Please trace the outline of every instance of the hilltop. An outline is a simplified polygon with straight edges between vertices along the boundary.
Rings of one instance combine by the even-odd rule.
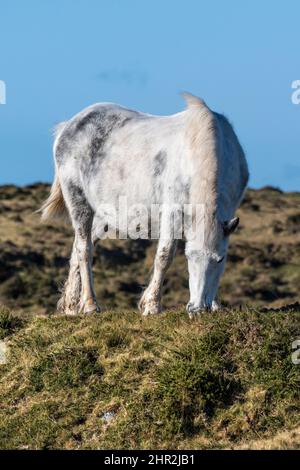
[[[96,290],[104,312],[87,316],[67,317],[56,314],[56,302],[67,273],[73,233],[69,226],[57,223],[41,224],[35,211],[49,192],[49,185],[37,184],[21,188],[13,186],[0,186],[0,306],[0,359],[7,361],[0,365],[0,449],[15,449],[161,449],[300,449],[299,411],[300,395],[299,367],[291,359],[292,343],[300,334],[299,286],[300,282],[300,193],[282,193],[274,187],[248,191],[239,213],[241,225],[237,233],[232,236],[227,267],[221,286],[221,298],[227,307],[221,312],[203,314],[196,320],[190,321],[184,308],[188,298],[188,282],[183,243],[179,245],[177,256],[169,272],[164,288],[165,313],[155,318],[142,318],[136,309],[138,299],[148,279],[155,251],[155,244],[148,241],[109,241],[96,245],[94,264]]]

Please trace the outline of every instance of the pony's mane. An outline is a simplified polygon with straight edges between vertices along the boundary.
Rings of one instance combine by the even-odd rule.
[[[212,215],[216,212],[217,206],[217,183],[218,161],[218,133],[219,131],[218,122],[214,114],[202,99],[188,93],[184,93],[183,95],[187,104],[186,115],[186,129],[185,134],[188,141],[189,153],[189,157],[191,161],[192,170],[191,201],[194,204],[205,204],[205,213],[209,213]]]

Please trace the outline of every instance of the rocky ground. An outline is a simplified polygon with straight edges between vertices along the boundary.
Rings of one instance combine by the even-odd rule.
[[[300,193],[285,193],[275,188],[268,187],[258,190],[248,190],[239,214],[241,220],[239,229],[231,238],[227,268],[222,280],[220,294],[225,305],[236,306],[241,305],[278,307],[298,301],[300,280]],[[27,187],[5,186],[0,187],[0,303],[23,313],[33,312],[43,314],[54,313],[57,300],[67,274],[72,238],[72,231],[68,224],[57,223],[40,223],[39,215],[35,213],[49,192],[49,186],[45,184],[36,184]],[[97,295],[103,308],[135,308],[142,291],[149,279],[155,250],[155,242],[145,241],[119,241],[107,240],[96,245],[94,261],[95,283]],[[187,268],[184,255],[183,243],[179,245],[176,257],[168,273],[164,288],[164,305],[168,308],[184,306],[188,299],[188,285]]]

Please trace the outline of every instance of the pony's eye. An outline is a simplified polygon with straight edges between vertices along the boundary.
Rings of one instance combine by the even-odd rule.
[[[217,263],[219,264],[223,261],[225,256],[224,256],[218,260]]]

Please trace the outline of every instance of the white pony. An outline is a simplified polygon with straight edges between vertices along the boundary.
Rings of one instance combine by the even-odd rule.
[[[218,309],[216,298],[219,281],[225,265],[229,236],[237,227],[239,220],[234,214],[239,205],[248,181],[248,170],[244,153],[230,124],[224,116],[214,112],[200,99],[186,93],[187,109],[172,116],[154,116],[133,111],[112,103],[101,103],[90,106],[68,121],[57,126],[54,147],[55,177],[49,198],[41,208],[43,220],[68,213],[75,232],[69,275],[58,307],[67,314],[88,313],[99,310],[93,287],[92,264],[93,241],[104,237],[108,227],[117,229],[120,239],[127,236],[120,224],[116,227],[115,221],[125,217],[119,203],[120,198],[126,198],[127,207],[137,206],[148,209],[154,204],[159,207],[159,237],[152,278],[139,303],[143,315],[156,314],[161,311],[161,294],[164,278],[175,252],[177,238],[170,229],[170,212],[164,209],[165,205],[175,204],[177,206],[192,205],[192,214],[184,230],[186,245],[185,251],[188,263],[190,298],[187,308],[190,317],[204,309]],[[202,207],[201,217],[195,217],[195,206]],[[114,217],[102,207],[114,207]],[[175,225],[179,223],[180,216],[176,218]],[[134,219],[136,214],[127,217]]]

